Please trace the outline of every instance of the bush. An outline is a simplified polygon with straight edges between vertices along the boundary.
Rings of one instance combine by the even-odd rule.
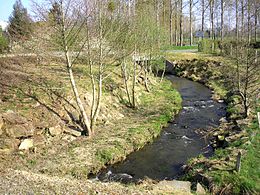
[[[2,53],[8,49],[8,40],[3,33],[1,27],[0,30],[0,53]]]
[[[8,49],[8,41],[4,36],[0,36],[0,53],[2,53]]]
[[[223,41],[221,44],[220,50],[221,48],[222,50],[222,55],[227,56],[234,56],[236,52],[236,48],[237,46],[240,47],[247,47],[247,43],[243,41],[229,40],[227,41]]]
[[[204,39],[200,41],[198,45],[198,50],[199,52],[208,53],[218,53],[216,54],[220,53],[220,50],[221,42],[216,40],[206,39]]]

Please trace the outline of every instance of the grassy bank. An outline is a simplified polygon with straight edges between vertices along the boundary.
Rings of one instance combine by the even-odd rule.
[[[216,99],[226,99],[227,97],[228,90],[232,88],[232,82],[223,77],[229,69],[229,66],[232,66],[232,62],[224,58],[217,56],[208,55],[197,53],[198,54],[190,53],[180,53],[172,54],[168,53],[166,59],[175,64],[175,71],[178,76],[187,78],[204,84],[214,91],[213,98]]]
[[[151,91],[147,92],[141,80],[138,80],[136,92],[138,101],[138,109],[132,109],[127,107],[124,100],[125,96],[122,79],[117,72],[120,72],[120,67],[114,67],[109,70],[111,74],[110,78],[105,82],[103,101],[101,107],[101,113],[95,128],[96,132],[94,138],[82,137],[76,138],[63,133],[56,136],[50,135],[49,129],[58,124],[63,125],[64,129],[68,128],[72,123],[63,124],[63,121],[68,121],[65,109],[69,109],[77,115],[72,108],[75,103],[71,95],[69,81],[66,75],[66,70],[58,61],[45,64],[37,65],[33,59],[22,60],[16,59],[4,60],[2,68],[3,73],[2,82],[8,82],[0,98],[4,100],[1,106],[1,112],[3,113],[11,109],[32,122],[37,131],[32,137],[35,141],[35,147],[29,152],[25,152],[15,149],[8,155],[2,154],[0,170],[10,169],[33,172],[34,173],[46,174],[50,176],[63,176],[80,179],[87,178],[89,174],[94,174],[106,166],[123,160],[130,153],[141,148],[146,144],[152,142],[154,138],[161,134],[162,127],[166,126],[168,121],[181,109],[181,98],[178,92],[172,88],[170,81],[163,81],[150,75],[149,78]],[[88,73],[83,71],[83,67],[79,64],[75,72],[81,95],[86,100],[91,99],[91,95],[87,93],[90,81],[84,76]],[[0,140],[5,140],[10,139],[3,133]],[[11,77],[15,77],[11,82],[7,80]],[[87,111],[89,106],[85,104]],[[42,142],[38,143],[39,138]]]
[[[212,129],[207,135],[212,141],[215,153],[212,157],[208,158],[201,156],[190,160],[186,168],[186,174],[183,179],[202,182],[213,194],[256,194],[260,192],[259,186],[260,178],[259,163],[260,159],[259,150],[259,128],[257,122],[254,118],[255,114],[254,114],[248,119],[239,120],[240,110],[239,102],[235,101],[236,97],[228,95],[233,86],[232,82],[229,78],[229,74],[233,72],[235,66],[231,60],[222,57],[202,54],[175,54],[174,56],[169,54],[168,59],[176,64],[176,73],[180,76],[204,83],[214,91],[213,98],[218,99],[224,99],[228,105],[228,112],[229,120],[221,123],[220,127]],[[237,157],[240,151],[242,154],[241,169],[240,173],[236,171],[236,167]]]
[[[165,50],[194,50],[198,49],[198,46],[196,45],[188,46],[190,45],[182,46],[178,46],[168,45],[170,46],[165,46],[162,48],[160,49]]]

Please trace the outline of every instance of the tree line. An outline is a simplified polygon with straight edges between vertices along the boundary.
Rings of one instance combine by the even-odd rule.
[[[149,0],[106,0],[102,3],[107,7],[106,12],[110,12],[110,15],[125,15],[132,17],[133,10],[137,7],[146,13],[148,7],[154,11],[150,13],[149,18],[156,22],[156,27],[160,30],[165,32],[164,36],[160,38],[160,45],[192,45],[198,41],[194,42],[194,38],[209,38],[214,40],[235,39],[236,37],[242,39],[249,37],[251,42],[257,42],[259,34],[260,2],[259,0]],[[10,41],[26,39],[31,31],[31,27],[32,21],[29,16],[26,9],[22,5],[20,0],[15,3],[12,15],[9,19],[10,24],[8,28],[9,36],[8,35]],[[94,0],[92,4],[97,3]]]

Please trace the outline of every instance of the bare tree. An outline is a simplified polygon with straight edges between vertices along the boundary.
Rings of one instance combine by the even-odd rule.
[[[251,41],[251,1],[247,1],[247,42],[250,43]]]
[[[179,18],[180,16],[179,21],[179,26],[180,24],[179,31],[180,31],[179,34],[180,34],[179,37],[180,41],[179,39],[180,43],[180,46],[183,46],[183,0],[179,0],[180,5],[179,6]]]
[[[241,0],[241,39],[245,38],[244,37],[245,30],[244,23],[244,16],[245,10],[244,12],[245,8],[244,0]]]
[[[201,30],[203,33],[203,37],[201,38],[204,38],[204,30],[205,16],[205,0],[201,0],[201,6],[202,10],[201,14],[202,12],[201,21]]]
[[[244,50],[246,50],[245,62],[242,67],[243,67],[241,78],[241,83],[240,96],[242,97],[244,109],[244,117],[248,117],[250,112],[249,108],[251,107],[252,101],[258,92],[259,88],[258,87],[257,88],[260,77],[259,78],[260,65],[259,60],[257,55],[255,55],[256,50],[249,48],[248,44]]]
[[[257,42],[257,35],[258,31],[257,33],[258,27],[257,28],[258,23],[258,15],[260,7],[260,2],[259,0],[255,0],[254,3],[254,41]]]
[[[236,0],[236,39],[238,42],[239,32],[239,20],[238,22],[239,18],[239,11],[238,4],[238,0]]]
[[[214,24],[214,2],[216,1],[212,0],[209,0],[210,12],[210,17],[211,31],[211,38],[214,39],[215,39],[215,32],[214,27],[215,29]]]
[[[192,29],[193,31],[192,26],[192,13],[193,9],[192,11],[193,6],[193,2],[194,4],[193,0],[189,0],[189,24],[190,38],[190,45],[194,44],[193,43],[193,34]]]
[[[173,43],[173,21],[174,7],[173,2],[174,1],[170,0],[170,45],[174,44]]]
[[[175,11],[175,43],[176,47],[178,44],[178,11],[177,13],[178,7],[178,0],[175,0],[174,13]]]
[[[83,134],[87,135],[92,136],[92,132],[89,117],[88,117],[82,102],[73,71],[76,62],[86,43],[86,39],[82,35],[84,28],[85,19],[81,17],[80,10],[80,3],[75,1],[69,0],[61,0],[53,1],[49,0],[47,5],[41,5],[34,3],[37,13],[45,23],[48,30],[48,34],[41,38],[47,41],[52,48],[49,53],[52,54],[56,53],[57,54],[62,53],[64,56],[65,63],[68,73],[70,80],[71,88],[73,92],[78,108],[80,115],[83,130]]]
[[[224,4],[225,4],[224,0],[221,0],[221,41],[223,41],[224,37]]]
[[[159,34],[160,28],[160,14],[161,0],[156,0],[156,21],[157,25],[158,37],[158,44],[157,42],[158,46],[159,48],[160,46],[160,32]]]

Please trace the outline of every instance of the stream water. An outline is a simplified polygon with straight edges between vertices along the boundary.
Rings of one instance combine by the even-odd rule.
[[[225,117],[225,104],[216,102],[211,99],[212,91],[200,83],[194,82],[187,79],[170,75],[166,77],[172,82],[173,87],[179,91],[183,100],[183,108],[174,120],[170,123],[168,127],[164,128],[161,134],[153,143],[146,146],[142,149],[131,154],[124,161],[107,168],[98,175],[98,179],[102,181],[112,180],[121,181],[135,181],[146,177],[157,180],[170,179],[176,178],[181,172],[181,167],[186,163],[189,158],[195,157],[201,154],[208,156],[212,154],[212,149],[209,145],[208,140],[204,139],[201,134],[197,133],[199,129],[207,129],[218,126],[220,118]]]

